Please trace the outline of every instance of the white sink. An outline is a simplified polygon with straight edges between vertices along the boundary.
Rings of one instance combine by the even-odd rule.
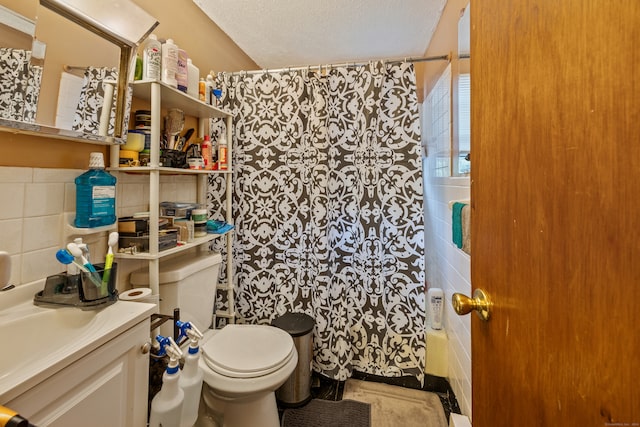
[[[0,294],[0,313],[0,404],[9,400],[62,369],[146,318],[154,312],[156,305],[132,302],[120,301],[98,310],[85,311],[74,307],[46,308],[33,305],[31,299],[15,304],[6,305],[5,295],[15,290]]]

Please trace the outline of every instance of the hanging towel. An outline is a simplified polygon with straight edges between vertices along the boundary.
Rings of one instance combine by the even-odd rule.
[[[455,202],[452,207],[452,238],[453,242],[460,250],[463,246],[463,238],[462,215],[462,210],[466,204],[458,202]]]
[[[470,241],[471,239],[470,219],[471,211],[470,205],[466,204],[461,211],[462,232],[462,236],[463,244],[461,249],[466,253],[470,255],[471,251]]]

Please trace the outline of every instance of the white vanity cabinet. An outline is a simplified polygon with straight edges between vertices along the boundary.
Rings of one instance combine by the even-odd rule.
[[[18,412],[36,426],[69,427],[79,426],[106,427],[138,427],[146,425],[147,416],[149,355],[145,346],[149,341],[150,322],[148,318],[137,324],[25,392],[4,405]]]

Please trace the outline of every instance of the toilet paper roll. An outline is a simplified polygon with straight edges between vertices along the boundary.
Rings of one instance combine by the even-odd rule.
[[[150,288],[134,288],[123,292],[119,294],[119,299],[125,301],[140,302],[149,303],[159,305],[159,295],[152,295],[152,292]]]

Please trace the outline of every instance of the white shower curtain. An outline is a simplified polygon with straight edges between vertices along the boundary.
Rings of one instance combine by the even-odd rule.
[[[313,370],[334,379],[346,380],[354,370],[381,376],[413,376],[422,381],[425,356],[425,322],[423,221],[419,118],[413,65],[375,63],[367,66],[331,68],[326,75],[306,71],[218,74],[218,83],[223,91],[223,107],[233,112],[234,215],[236,227],[234,251],[237,314],[245,323],[267,323],[287,311],[303,312],[315,318]],[[224,219],[224,207],[213,203],[225,189],[223,177],[210,177],[209,211],[214,218]],[[225,308],[224,294],[218,293],[219,310]],[[223,125],[215,124],[214,139]]]

